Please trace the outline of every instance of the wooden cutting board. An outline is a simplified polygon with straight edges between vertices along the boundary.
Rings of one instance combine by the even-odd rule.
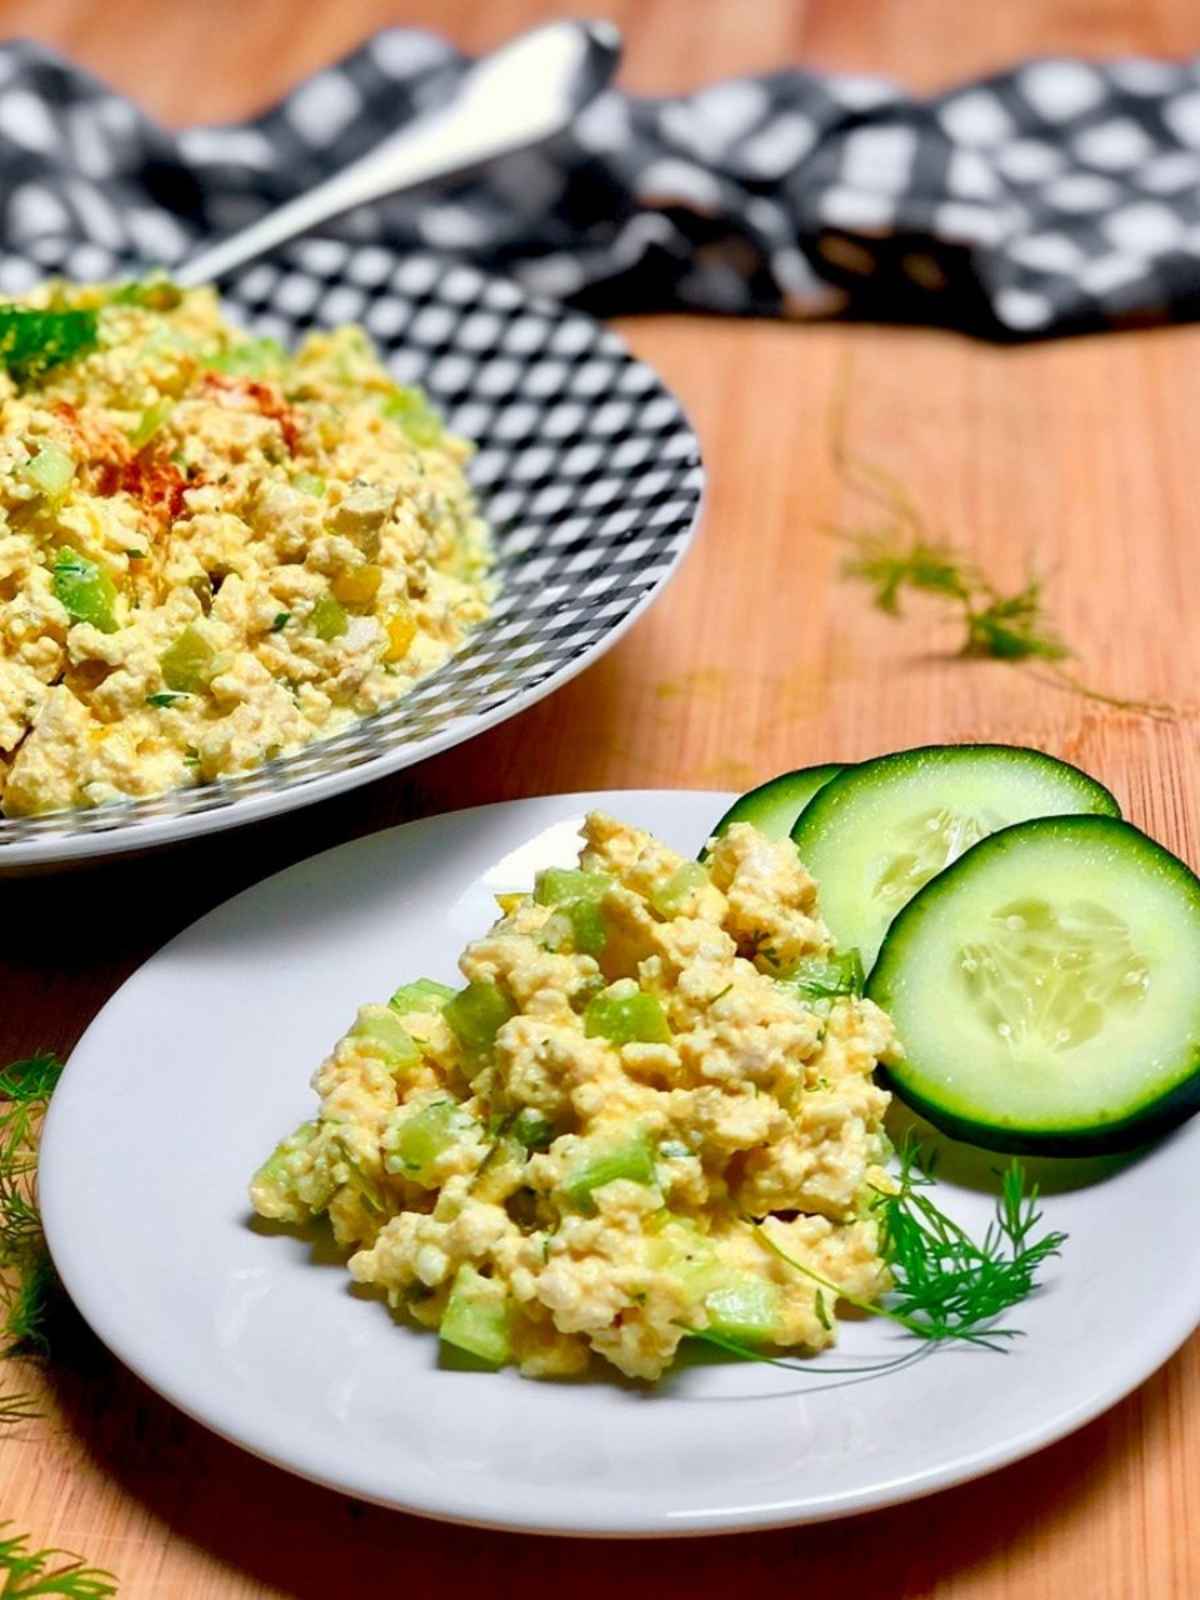
[[[229,894],[309,852],[412,816],[534,792],[632,786],[742,788],[787,767],[933,741],[985,739],[1033,743],[1085,766],[1113,788],[1132,819],[1199,866],[1195,797],[1200,793],[1200,627],[1196,626],[1197,467],[1200,462],[1200,328],[1135,332],[1003,350],[933,331],[774,325],[676,317],[627,320],[620,329],[684,400],[702,437],[712,485],[702,538],[667,596],[599,666],[518,719],[417,769],[301,814],[149,861],[4,888],[0,951],[0,1061],[47,1045],[65,1053],[121,979],[173,933]],[[49,1370],[43,1417],[0,1435],[0,1516],[41,1543],[64,1545],[117,1572],[125,1599],[274,1596],[548,1594],[554,1582],[580,1600],[627,1594],[823,1593],[887,1600],[1188,1600],[1200,1592],[1200,1347],[1194,1339],[1158,1376],[1104,1418],[1030,1461],[915,1506],[815,1529],[669,1545],[556,1542],[451,1529],[356,1504],[258,1463],[184,1419],[87,1341],[80,1369]],[[882,72],[927,89],[1031,53],[1189,53],[1200,49],[1200,18],[1186,0],[1014,0],[991,6],[942,0],[623,0],[606,8],[628,35],[627,85],[645,91],[683,89],[732,72],[796,63]],[[0,28],[58,45],[175,123],[241,115],[386,23],[417,20],[477,49],[559,9],[530,0],[446,0],[399,12],[389,0],[207,0],[203,6],[128,0],[0,3]],[[828,428],[831,394],[851,360],[849,430],[854,446],[898,475],[934,524],[1002,584],[1037,570],[1079,673],[1105,693],[1172,703],[1170,720],[1122,712],[1008,665],[953,659],[957,633],[927,604],[897,624],[838,575],[843,552],[821,527],[863,515],[831,467]]]

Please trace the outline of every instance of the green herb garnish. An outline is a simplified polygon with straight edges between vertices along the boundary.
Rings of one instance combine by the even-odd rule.
[[[0,1574],[4,1580],[0,1593],[7,1600],[23,1600],[35,1596],[61,1596],[68,1600],[102,1600],[117,1593],[116,1579],[112,1573],[85,1565],[81,1559],[70,1552],[55,1548],[30,1550],[28,1536],[2,1536],[8,1524],[0,1524]],[[55,1561],[67,1563],[50,1568]]]
[[[0,361],[18,384],[33,381],[56,366],[85,354],[96,345],[98,331],[98,313],[93,310],[40,310],[0,304]]]
[[[275,617],[270,631],[273,633],[279,633],[285,627],[291,616],[291,612],[279,612]]]
[[[34,1183],[38,1129],[63,1067],[54,1055],[46,1053],[8,1065],[0,1074],[0,1311],[3,1337],[10,1346],[46,1352],[48,1345],[46,1328],[48,1304],[56,1281],[43,1236]]]
[[[178,692],[163,691],[146,696],[146,704],[161,708],[168,708],[187,696],[182,693]]]
[[[1042,580],[1034,573],[1014,591],[1005,591],[950,542],[930,529],[920,508],[899,481],[884,469],[855,454],[847,444],[847,412],[851,369],[844,367],[829,409],[830,451],[835,471],[845,487],[875,508],[880,520],[867,527],[836,526],[826,530],[851,548],[842,568],[843,575],[870,587],[876,607],[891,617],[902,617],[902,600],[907,593],[931,596],[945,602],[962,627],[958,657],[995,660],[1040,668],[1043,678],[1091,700],[1158,719],[1174,720],[1179,712],[1165,704],[1118,697],[1095,690],[1061,664],[1073,655],[1045,606]]]
[[[956,1340],[998,1351],[1021,1330],[994,1326],[997,1318],[1033,1293],[1039,1268],[1059,1252],[1067,1236],[1057,1230],[1032,1238],[1041,1218],[1036,1184],[1026,1193],[1024,1168],[1014,1158],[1003,1174],[995,1218],[980,1242],[976,1242],[923,1192],[933,1184],[932,1164],[923,1160],[918,1146],[910,1139],[901,1150],[898,1193],[877,1192],[872,1209],[882,1229],[881,1251],[893,1278],[893,1292],[887,1305],[856,1298],[782,1249],[760,1223],[753,1224],[762,1243],[780,1259],[858,1309],[894,1321],[916,1336],[932,1342]]]

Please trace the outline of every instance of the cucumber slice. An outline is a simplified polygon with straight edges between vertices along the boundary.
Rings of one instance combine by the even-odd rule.
[[[1116,800],[1102,785],[1070,765],[1036,750],[997,745],[953,745],[915,748],[848,768],[818,792],[791,831],[802,860],[819,885],[821,912],[839,949],[857,948],[869,972],[890,921],[924,884],[978,841],[1001,828],[1036,817],[1080,813],[1121,815]]]
[[[868,983],[867,993],[893,1016],[906,1055],[886,1072],[900,1096],[944,1131],[990,1149],[1074,1156],[1128,1149],[1200,1110],[1200,881],[1184,864],[1127,822],[1095,815],[1032,820],[1003,830],[977,844],[924,888],[895,919]]]
[[[712,829],[713,837],[720,837],[733,822],[746,822],[754,825],[769,838],[782,839],[788,836],[801,813],[817,792],[845,769],[842,764],[829,763],[795,770],[777,777],[741,796]]]

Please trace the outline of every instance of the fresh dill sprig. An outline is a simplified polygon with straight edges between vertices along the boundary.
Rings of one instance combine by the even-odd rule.
[[[963,627],[958,655],[1043,667],[1042,677],[1085,698],[1156,719],[1175,720],[1180,711],[1164,703],[1124,698],[1097,691],[1061,664],[1073,654],[1050,615],[1044,599],[1042,579],[1033,573],[1012,593],[1001,589],[955,546],[928,527],[924,514],[897,478],[851,451],[846,428],[851,373],[847,363],[841,371],[829,409],[830,455],[843,485],[875,508],[881,519],[869,527],[835,526],[826,530],[851,548],[842,566],[843,576],[869,586],[875,606],[890,617],[903,616],[902,601],[907,593],[928,595],[946,602]]]
[[[753,1223],[759,1238],[778,1258],[858,1309],[891,1320],[918,1337],[931,1342],[961,1341],[997,1351],[1021,1330],[996,1326],[997,1318],[1033,1293],[1041,1266],[1060,1251],[1067,1236],[1056,1230],[1032,1237],[1041,1220],[1036,1184],[1026,1192],[1024,1167],[1014,1158],[1003,1174],[995,1217],[981,1241],[976,1241],[924,1193],[933,1183],[931,1163],[924,1162],[916,1142],[908,1141],[900,1152],[900,1170],[896,1192],[877,1191],[873,1207],[881,1228],[881,1252],[893,1279],[891,1297],[883,1304],[848,1295],[833,1282],[784,1251],[760,1222]]]
[[[46,1052],[0,1069],[0,1334],[10,1347],[47,1352],[47,1311],[56,1280],[44,1239],[36,1198],[37,1135],[51,1094],[63,1070],[58,1058]]]
[[[55,1548],[30,1550],[28,1535],[5,1536],[5,1529],[10,1525],[0,1523],[0,1575],[4,1580],[0,1593],[4,1600],[31,1600],[35,1596],[61,1596],[68,1600],[102,1600],[117,1593],[116,1579],[112,1573],[85,1565],[81,1559],[70,1552]],[[56,1565],[51,1570],[51,1562],[64,1562]]]

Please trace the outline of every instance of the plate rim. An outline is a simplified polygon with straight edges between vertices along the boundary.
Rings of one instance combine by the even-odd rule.
[[[293,1457],[288,1460],[255,1439],[256,1428],[239,1431],[181,1397],[178,1384],[141,1365],[108,1315],[109,1300],[84,1291],[78,1299],[71,1285],[76,1276],[69,1235],[69,1178],[58,1181],[53,1153],[62,1103],[57,1090],[46,1117],[41,1148],[51,1152],[49,1184],[39,1174],[45,1233],[54,1263],[79,1313],[115,1357],[164,1400],[222,1439],[293,1476],[383,1507],[445,1523],[549,1537],[632,1538],[685,1538],[813,1525],[911,1502],[998,1471],[1069,1436],[1120,1402],[1168,1362],[1200,1324],[1200,1279],[1181,1276],[1182,1290],[1156,1324],[1157,1336],[1125,1351],[1119,1375],[1039,1425],[998,1443],[950,1458],[941,1465],[864,1488],[841,1491],[824,1503],[809,1495],[767,1503],[650,1513],[639,1520],[602,1514],[598,1520],[540,1519],[534,1514],[473,1515],[468,1501],[445,1489],[435,1501],[379,1494],[355,1479],[353,1469],[337,1478]],[[736,797],[728,791],[633,787],[529,796],[431,814],[321,849],[244,888],[190,923],[131,973],[100,1009],[70,1055],[63,1077],[66,1082],[88,1041],[128,986],[211,918],[281,878],[308,870],[324,858],[431,824],[462,823],[473,817],[557,804],[567,815],[639,796],[655,802],[680,797],[712,799],[714,810]],[[1180,1138],[1200,1139],[1199,1118],[1152,1146],[1149,1161],[1159,1148]]]

